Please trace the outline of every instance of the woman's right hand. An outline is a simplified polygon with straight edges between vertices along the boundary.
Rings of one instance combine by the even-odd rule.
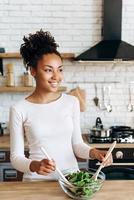
[[[41,175],[45,175],[46,176],[50,173],[54,172],[56,168],[56,166],[54,160],[42,159],[44,160],[38,161],[32,161],[30,164],[30,170],[31,172],[35,172]]]

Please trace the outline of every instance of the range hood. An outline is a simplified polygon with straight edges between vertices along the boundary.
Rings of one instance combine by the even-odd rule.
[[[87,61],[93,60],[94,61],[103,61],[122,60],[126,61],[130,60],[134,60],[134,46],[126,42],[121,40],[122,26],[122,0],[104,0],[104,9],[103,33],[103,40],[98,43],[97,44],[81,54],[75,58],[76,60]]]

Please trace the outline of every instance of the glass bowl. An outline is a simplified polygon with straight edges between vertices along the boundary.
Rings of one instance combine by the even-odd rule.
[[[91,169],[80,169],[80,171],[74,172],[69,172],[69,170],[63,171],[64,176],[71,182],[74,186],[67,185],[65,181],[64,181],[61,176],[58,181],[60,186],[61,186],[62,190],[70,197],[74,199],[81,200],[88,200],[92,198],[97,191],[99,191],[105,179],[105,174],[101,171],[98,176],[97,181],[96,181],[90,178],[95,174],[96,170],[89,168]]]

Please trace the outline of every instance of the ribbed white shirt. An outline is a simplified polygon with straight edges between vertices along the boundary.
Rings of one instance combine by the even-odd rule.
[[[57,179],[56,171],[47,176],[40,175],[35,172],[34,173],[30,171],[29,167],[32,160],[40,160],[46,158],[41,151],[40,148],[42,146],[46,149],[49,154],[55,161],[57,166],[62,170],[74,170],[78,169],[78,166],[76,158],[77,157],[88,159],[89,157],[90,146],[84,143],[81,135],[80,124],[80,113],[79,102],[77,98],[73,96],[65,94],[62,94],[58,100],[45,104],[40,104],[32,103],[24,99],[20,101],[11,107],[10,112],[10,133],[11,155],[11,161],[13,166],[18,170],[24,173],[23,179],[31,180],[50,179]],[[29,158],[26,158],[24,154],[24,138],[25,136],[28,143],[29,151]]]

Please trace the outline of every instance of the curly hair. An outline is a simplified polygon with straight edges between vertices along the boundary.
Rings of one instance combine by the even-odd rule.
[[[20,53],[22,56],[24,64],[28,70],[29,67],[33,67],[36,68],[37,66],[38,60],[45,54],[50,54],[54,53],[60,57],[62,59],[60,54],[57,50],[57,46],[58,48],[59,46],[55,41],[54,37],[52,36],[50,32],[46,31],[45,33],[42,29],[39,31],[38,31],[34,34],[29,34],[29,37],[25,37],[25,35],[23,39],[24,43],[22,45],[21,43],[20,52]]]

